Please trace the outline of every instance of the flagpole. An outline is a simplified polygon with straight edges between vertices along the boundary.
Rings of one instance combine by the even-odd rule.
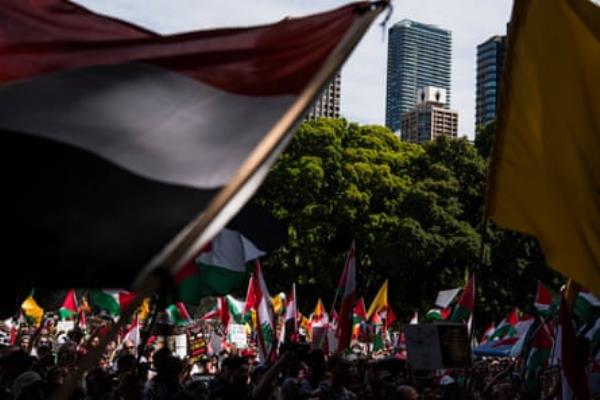
[[[237,212],[248,199],[254,194],[263,178],[291,139],[292,133],[301,122],[302,117],[320,91],[327,85],[330,79],[350,55],[371,24],[379,14],[390,6],[389,1],[377,1],[363,5],[357,5],[356,11],[360,15],[343,38],[292,105],[275,124],[244,162],[226,186],[210,201],[205,210],[187,225],[163,250],[152,259],[137,278],[134,287],[141,287],[144,283],[144,278],[152,271],[158,268],[167,268],[171,273],[188,260],[220,230]]]
[[[153,303],[154,309],[149,317],[149,323],[144,332],[142,339],[142,343],[140,343],[139,349],[135,349],[138,351],[137,362],[137,366],[139,367],[140,362],[146,347],[149,339],[152,333],[157,317],[159,311],[158,302],[156,298]]]
[[[164,287],[163,282],[157,271],[146,278],[145,285],[137,292],[135,297],[127,307],[123,310],[117,323],[114,323],[108,333],[100,339],[99,345],[95,347],[81,359],[76,370],[70,374],[66,376],[64,383],[51,395],[50,399],[55,400],[68,399],[83,377],[84,373],[93,368],[98,360],[102,355],[108,343],[114,339],[118,333],[120,329],[124,327],[135,311],[142,303],[144,298],[151,296],[154,292],[158,292],[161,287]]]
[[[209,241],[236,213],[254,193],[270,167],[277,159],[292,137],[291,133],[300,123],[302,117],[320,91],[326,86],[330,78],[350,55],[371,24],[379,14],[390,6],[389,0],[371,2],[356,11],[361,14],[337,46],[293,104],[275,124],[247,158],[228,183],[210,202],[204,211],[197,216],[159,253],[149,262],[136,279],[133,285],[137,296],[123,312],[120,319],[100,341],[100,345],[84,356],[76,372],[68,377],[52,398],[57,399],[68,398],[82,377],[85,370],[92,368],[100,357],[105,347],[125,324],[145,298],[168,287],[165,283],[171,281],[170,274],[186,261],[193,257],[194,253]]]

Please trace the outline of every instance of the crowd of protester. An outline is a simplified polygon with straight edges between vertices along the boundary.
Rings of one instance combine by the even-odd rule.
[[[217,354],[204,356],[194,361],[188,357],[180,358],[165,345],[168,341],[154,340],[142,349],[127,341],[119,344],[110,341],[94,367],[86,371],[69,398],[80,400],[138,399],[147,400],[180,399],[282,399],[286,400],[311,399],[481,399],[542,398],[540,393],[534,396],[522,393],[516,361],[510,358],[476,360],[467,375],[463,369],[432,372],[411,371],[405,360],[399,357],[397,352],[390,348],[371,354],[358,351],[343,355],[326,356],[322,350],[310,348],[309,344],[284,344],[280,349],[278,358],[272,362],[258,363],[255,351],[224,348]],[[19,400],[49,398],[78,367],[82,357],[99,345],[100,337],[93,334],[85,336],[79,329],[66,334],[56,333],[47,328],[21,332],[16,345],[3,347],[0,353],[0,398]]]

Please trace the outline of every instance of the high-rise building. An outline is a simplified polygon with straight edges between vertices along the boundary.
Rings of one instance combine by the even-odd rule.
[[[401,127],[402,114],[411,110],[417,102],[417,90],[426,86],[432,86],[445,89],[447,94],[447,102],[444,106],[449,108],[451,93],[450,87],[451,81],[451,32],[433,25],[425,24],[409,20],[403,20],[393,25],[389,30],[386,99],[386,124],[392,131],[397,132]]]
[[[341,81],[340,73],[338,72],[332,80],[317,98],[316,100],[309,110],[306,117],[307,120],[315,119],[320,117],[339,118],[340,116],[340,103]]]
[[[417,97],[417,104],[409,111],[403,114],[401,125],[401,138],[409,142],[420,143],[432,140],[441,135],[445,135],[456,137],[458,132],[458,112],[446,108],[447,104],[447,93],[445,89],[428,86],[418,90]]]
[[[476,111],[475,126],[476,130],[481,126],[486,124],[495,119],[496,115],[497,102],[500,90],[502,72],[506,43],[506,36],[502,36],[496,35],[477,46],[477,63],[476,86]]]

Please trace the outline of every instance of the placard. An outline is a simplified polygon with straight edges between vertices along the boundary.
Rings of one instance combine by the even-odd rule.
[[[230,343],[234,344],[238,349],[243,349],[247,348],[247,336],[246,329],[245,325],[239,324],[230,324],[229,327],[228,339]]]
[[[72,331],[75,327],[75,321],[71,320],[65,320],[63,321],[58,321],[56,329],[57,332],[68,332]]]
[[[312,328],[311,345],[311,349],[324,349],[326,344],[327,337],[326,336],[326,328],[321,326],[316,326]]]
[[[202,330],[199,326],[192,326],[187,329],[187,336],[189,348],[189,354],[190,358],[194,363],[200,361],[201,358],[206,355],[208,351],[207,340]]]
[[[403,330],[405,334],[406,340],[408,362],[413,369],[422,370],[430,370],[450,368],[462,368],[469,367],[471,363],[471,358],[468,334],[465,325],[457,323],[426,323],[424,324],[404,325]]]
[[[187,347],[188,343],[187,342],[187,335],[185,334],[179,334],[174,337],[175,339],[175,346],[174,353],[181,359],[185,359],[185,358],[188,354]]]

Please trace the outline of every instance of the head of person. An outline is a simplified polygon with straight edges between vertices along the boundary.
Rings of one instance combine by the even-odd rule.
[[[130,354],[135,354],[136,350],[136,347],[133,341],[129,340],[128,340],[123,343],[123,349],[125,353]]]
[[[247,384],[249,380],[249,363],[247,359],[243,357],[237,356],[231,356],[227,363],[227,368],[229,372],[229,376],[231,384]]]
[[[14,400],[40,400],[44,398],[43,387],[44,389],[42,377],[36,372],[30,370],[19,375],[12,384],[12,389]]]
[[[77,349],[75,344],[71,342],[66,342],[59,348],[57,356],[57,364],[61,367],[69,368],[76,367],[77,363]]]
[[[22,350],[27,351],[29,350],[30,338],[29,336],[23,336],[20,341],[20,343],[19,345]]]
[[[86,384],[88,397],[92,400],[100,399],[108,393],[110,392],[112,383],[111,376],[103,369],[99,368],[95,368],[88,373],[86,377]]]
[[[336,356],[331,359],[331,371],[332,383],[333,385],[342,386],[348,384],[350,380],[350,372],[349,370],[350,364],[345,361],[342,357]]]
[[[417,391],[414,387],[406,385],[402,385],[397,387],[396,392],[396,397],[394,397],[398,400],[417,400],[419,399],[419,395]]]
[[[134,371],[136,366],[136,357],[132,354],[123,354],[117,361],[117,370],[119,375],[123,375],[125,373]]]

